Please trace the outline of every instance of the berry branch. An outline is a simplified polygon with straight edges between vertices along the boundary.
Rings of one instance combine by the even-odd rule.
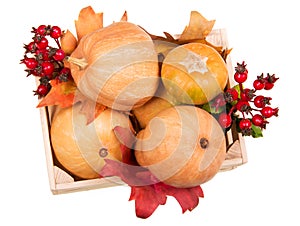
[[[261,130],[266,129],[266,125],[269,123],[268,119],[274,116],[278,116],[279,108],[272,108],[270,102],[272,98],[257,94],[261,90],[271,90],[278,79],[274,75],[268,74],[265,76],[262,72],[253,83],[253,88],[244,88],[244,84],[248,77],[248,71],[245,62],[236,64],[234,78],[238,84],[234,87],[226,90],[215,98],[210,104],[214,111],[218,113],[217,118],[220,124],[224,129],[228,129],[232,126],[233,122],[236,122],[237,128],[243,135],[257,137],[262,136]],[[220,113],[218,109],[223,109]]]
[[[41,25],[36,28],[33,27],[31,32],[34,34],[32,40],[29,44],[24,44],[25,51],[24,58],[19,62],[25,64],[26,68],[27,76],[31,75],[39,77],[39,81],[40,83],[37,88],[38,89],[34,91],[34,95],[38,95],[39,97],[43,97],[47,95],[51,88],[50,81],[54,79],[58,80],[60,82],[64,82],[72,79],[70,69],[64,66],[65,53],[61,48],[59,40],[62,34],[60,27],[56,26],[45,25]],[[57,46],[55,47],[50,46],[48,38],[52,38],[55,42]]]

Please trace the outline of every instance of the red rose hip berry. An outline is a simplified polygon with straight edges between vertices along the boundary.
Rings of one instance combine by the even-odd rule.
[[[258,79],[256,79],[253,83],[253,87],[257,90],[261,90],[265,88],[265,82]]]
[[[239,122],[239,126],[241,130],[246,130],[251,128],[252,124],[250,120],[248,119],[243,119]]]
[[[232,121],[231,116],[226,113],[221,113],[219,116],[218,121],[222,128],[227,128],[231,126]]]
[[[238,63],[237,62],[237,66],[235,68],[235,72],[234,77],[235,81],[239,83],[243,83],[247,80],[248,74],[248,69],[247,71],[245,62],[242,62],[242,64]]]
[[[42,72],[46,75],[51,75],[54,71],[54,67],[53,63],[52,63],[48,61],[44,61],[46,62],[42,62],[41,67],[42,65]]]
[[[40,97],[46,96],[48,93],[50,89],[50,86],[47,84],[40,84],[37,88],[37,89],[38,90],[34,91],[34,95],[38,95]]]
[[[48,46],[48,42],[47,38],[44,37],[42,38],[37,42],[36,43],[37,48],[40,49],[46,49]]]
[[[265,107],[265,106],[270,104],[270,100],[273,98],[269,97],[265,97],[261,95],[257,96],[254,99],[254,104],[257,108],[261,108]]]
[[[45,25],[41,25],[36,29],[36,33],[42,36],[45,36],[47,31],[46,27],[47,29],[47,26]]]
[[[55,39],[57,39],[62,35],[62,31],[61,31],[60,27],[56,26],[54,26],[51,28],[50,35],[51,37]]]
[[[278,113],[279,109],[277,108],[272,108],[269,106],[265,106],[267,107],[264,107],[261,109],[261,113],[263,117],[268,118],[272,117],[273,116],[278,116]]]
[[[34,58],[26,58],[22,60],[22,64],[23,63],[26,65],[27,69],[31,70],[35,69],[38,65],[38,63],[36,59]]]
[[[65,52],[61,49],[57,49],[53,57],[56,61],[60,61],[64,60],[65,56]]]
[[[267,123],[267,122],[262,115],[258,114],[254,114],[256,115],[253,115],[252,119],[252,123],[256,126],[263,128],[265,128],[265,127]]]

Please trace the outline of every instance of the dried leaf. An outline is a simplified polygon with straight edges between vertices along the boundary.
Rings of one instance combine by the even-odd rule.
[[[78,91],[76,94],[76,102],[81,102],[81,106],[80,111],[81,113],[85,114],[85,115],[87,119],[87,124],[89,124],[94,121],[94,119],[98,117],[107,107],[106,106],[99,103],[93,101],[89,99],[83,95]]]
[[[192,11],[190,15],[190,19],[189,24],[184,30],[182,33],[179,38],[179,41],[189,40],[196,39],[205,39],[206,37],[211,31],[214,25],[215,21],[216,20],[213,20],[209,21],[198,12],[196,11]]]
[[[52,87],[50,91],[40,102],[37,107],[41,107],[48,106],[57,105],[63,108],[71,106],[74,104],[74,99],[75,93],[77,89],[76,84],[72,80],[65,82],[59,82],[55,80],[51,80],[51,83]]]
[[[196,187],[181,189],[177,189],[173,187],[168,187],[166,190],[166,194],[172,196],[177,200],[180,205],[182,209],[182,213],[186,212],[186,210],[192,211],[198,205],[199,201],[199,197],[203,198],[204,196],[203,191],[200,186],[196,186]]]
[[[105,164],[100,173],[100,175],[104,177],[111,176],[118,176],[126,183],[131,187],[131,193],[128,201],[135,201],[135,208],[136,216],[140,218],[146,218],[150,217],[159,205],[164,205],[166,202],[168,196],[173,196],[177,200],[180,205],[182,209],[182,213],[186,212],[186,210],[192,211],[199,203],[199,197],[204,197],[203,192],[200,186],[198,186],[191,188],[178,188],[167,185],[160,181],[148,170],[140,166],[127,164],[108,159],[105,159],[106,164]]]
[[[124,16],[122,16],[120,21],[128,21],[127,11],[125,11],[123,15]]]
[[[60,106],[62,108],[69,107],[81,101],[81,105],[80,112],[86,115],[87,120],[87,124],[91,123],[96,118],[104,111],[107,107],[99,103],[94,102],[86,97],[78,90],[76,85],[74,81],[72,80],[65,82],[59,82],[56,80],[51,80],[52,87],[50,91],[40,102],[37,107],[40,107],[56,105]]]
[[[60,39],[61,47],[63,51],[64,51],[66,55],[71,55],[71,54],[75,49],[77,45],[77,41],[74,35],[68,30],[67,31],[63,33],[62,37]]]
[[[78,41],[85,35],[101,28],[103,28],[103,13],[95,13],[92,7],[90,6],[89,6],[82,9],[81,10],[79,14],[78,19],[79,20],[75,21],[75,25],[77,34],[77,37]]]
[[[122,162],[116,161],[109,159],[105,159],[106,164],[104,166],[101,170],[99,174],[104,177],[116,176],[121,178],[121,180],[128,184],[130,186],[143,186],[151,184],[154,184],[159,182],[146,168],[136,165],[130,165]]]
[[[176,43],[177,41],[174,37],[167,32],[164,32],[165,37],[161,36],[158,36],[150,33],[145,29],[142,27],[140,28],[142,29],[150,36],[152,40],[156,40],[167,41]]]
[[[167,32],[164,32],[165,35],[167,40],[173,42],[171,41],[175,41],[175,39],[172,35]]]
[[[163,192],[158,192],[156,191],[154,186],[142,186],[140,187],[132,187],[130,196],[129,201],[134,200],[135,200],[135,208],[136,216],[140,218],[146,219],[146,218],[150,217],[157,208],[159,205],[163,205],[166,203],[167,197]]]

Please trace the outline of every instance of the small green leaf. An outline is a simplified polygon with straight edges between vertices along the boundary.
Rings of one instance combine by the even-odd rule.
[[[201,106],[202,109],[212,114],[218,114],[225,111],[225,106],[219,107],[218,109],[215,107],[211,105],[213,104],[209,102]]]
[[[238,98],[241,98],[241,92],[240,85],[238,84],[233,87],[232,88],[236,90],[238,93]]]
[[[252,137],[256,138],[263,137],[262,129],[259,127],[252,124],[252,128],[251,126],[252,130]]]

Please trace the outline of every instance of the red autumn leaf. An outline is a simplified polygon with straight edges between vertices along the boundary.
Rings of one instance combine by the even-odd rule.
[[[195,207],[197,207],[199,201],[199,197],[203,198],[204,196],[203,192],[200,186],[196,186],[196,187],[180,189],[177,189],[173,187],[166,188],[166,194],[172,196],[177,200],[181,207],[183,213],[187,211],[186,210],[192,211]]]
[[[136,216],[140,218],[146,218],[150,217],[159,205],[164,205],[166,202],[168,196],[173,196],[177,200],[180,205],[182,209],[182,213],[186,212],[186,210],[192,211],[199,203],[199,197],[204,197],[203,192],[200,186],[198,186],[191,188],[178,188],[167,185],[160,181],[147,169],[137,165],[130,165],[120,162],[108,159],[106,159],[106,164],[102,169],[100,173],[101,177],[117,176],[131,187],[131,192],[129,201],[135,200],[135,208]]]
[[[163,205],[166,203],[167,197],[164,192],[157,192],[155,188],[155,186],[147,185],[149,186],[132,186],[131,189],[131,194],[129,200],[129,201],[134,200],[135,200],[135,208],[136,216],[144,219],[150,217],[155,210],[156,210],[159,205]]]
[[[121,143],[122,161],[123,163],[133,165],[138,165],[132,153],[132,149],[135,139],[135,137],[132,131],[127,128],[119,127],[121,126],[117,126],[114,128],[114,132],[118,139]]]
[[[59,82],[55,80],[51,80],[51,85],[52,87],[50,91],[40,102],[37,106],[38,107],[57,105],[63,108],[68,107],[73,105],[74,101],[74,96],[77,89],[75,84],[74,81],[60,82]]]
[[[129,129],[118,126],[113,129],[121,144],[122,158],[122,162],[116,161],[109,159],[105,159],[106,163],[99,174],[103,177],[116,176],[121,178],[121,180],[128,184],[131,188],[131,193],[128,201],[135,201],[135,208],[136,216],[140,218],[146,218],[150,217],[159,205],[165,205],[168,196],[173,196],[179,203],[182,209],[182,213],[186,212],[186,210],[192,211],[199,203],[199,197],[204,197],[203,192],[200,186],[189,188],[178,188],[165,184],[157,179],[149,170],[141,166],[139,166],[134,157],[133,151],[131,148],[134,144],[135,138]]]
[[[100,172],[100,175],[104,177],[116,176],[121,178],[124,182],[130,186],[143,186],[156,183],[160,182],[147,170],[147,169],[137,165],[130,165],[117,161],[116,161],[109,159],[105,159],[106,164],[104,166]]]

